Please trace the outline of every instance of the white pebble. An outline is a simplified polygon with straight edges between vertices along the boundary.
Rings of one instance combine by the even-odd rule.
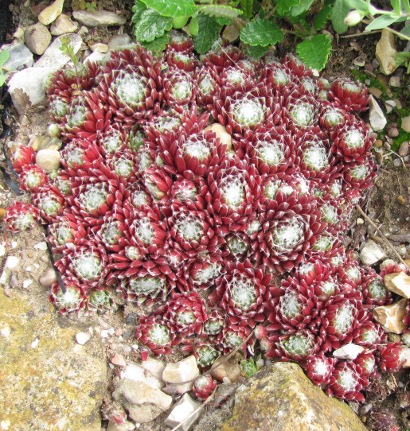
[[[32,270],[32,269],[29,265],[27,268],[26,266],[26,271],[29,272],[33,271]]]
[[[42,251],[46,251],[47,249],[47,244],[44,240],[43,242],[40,242],[34,245],[34,248]]]
[[[0,247],[0,256],[4,256],[6,254],[6,250],[4,245],[1,244]]]
[[[90,340],[91,336],[89,333],[81,332],[80,332],[75,335],[76,342],[81,345],[84,345]]]
[[[38,345],[40,340],[39,339],[35,339],[31,344],[31,348],[36,348]]]
[[[3,327],[0,331],[0,333],[3,337],[8,338],[10,335],[11,331],[9,327],[7,326]]]
[[[109,335],[107,330],[101,330],[100,335],[102,338],[107,338],[108,336]]]
[[[5,268],[9,269],[13,269],[14,268],[19,264],[20,260],[18,257],[12,256],[8,256],[6,260],[5,267]]]
[[[18,245],[19,244],[15,241],[12,241],[11,246],[12,248],[16,248]]]
[[[23,288],[25,289],[29,287],[33,282],[33,280],[29,279],[27,279],[23,281]]]

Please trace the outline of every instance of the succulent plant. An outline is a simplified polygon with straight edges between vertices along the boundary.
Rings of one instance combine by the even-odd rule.
[[[30,228],[35,224],[39,217],[37,208],[32,205],[25,203],[17,201],[12,205],[7,208],[4,217],[3,221],[6,225],[8,230],[14,233],[26,230]]]

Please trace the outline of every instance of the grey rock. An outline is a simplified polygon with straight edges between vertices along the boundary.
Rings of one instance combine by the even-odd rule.
[[[369,107],[370,111],[369,116],[369,121],[371,126],[374,131],[379,131],[383,130],[387,123],[387,120],[383,112],[378,103],[373,96],[370,96],[369,101]]]
[[[192,399],[188,394],[184,394],[184,395],[177,403],[173,408],[170,414],[165,421],[165,424],[172,428],[173,428],[181,424],[178,428],[178,431],[188,431],[191,427],[194,424],[201,414],[200,403]]]
[[[127,379],[138,382],[144,382],[149,386],[156,389],[160,389],[162,385],[160,381],[148,371],[142,367],[134,363],[128,363],[126,367],[120,374],[121,379]]]
[[[49,68],[54,70],[58,70],[65,66],[70,60],[70,57],[63,53],[60,49],[62,45],[61,38],[64,37],[68,37],[70,40],[70,44],[72,47],[75,55],[80,50],[82,43],[81,37],[76,34],[68,34],[63,36],[56,38],[46,51],[42,57],[34,64],[34,67],[41,68]]]
[[[120,16],[113,12],[105,11],[96,11],[92,12],[86,11],[73,11],[73,18],[79,22],[83,25],[90,27],[103,26],[118,26],[126,24],[126,18]]]
[[[43,25],[48,25],[55,21],[58,16],[62,13],[64,2],[64,0],[55,0],[52,4],[43,9],[41,13],[39,14],[38,19]]]
[[[5,70],[10,72],[13,71],[18,71],[27,67],[31,67],[34,62],[33,53],[28,49],[26,45],[22,44],[18,44],[8,49],[10,55],[7,61],[2,67]]]
[[[46,50],[50,44],[52,37],[47,27],[40,23],[37,23],[28,27],[27,27],[24,33],[24,40],[26,45],[30,50],[33,53],[37,55],[42,55]]]
[[[131,38],[130,36],[126,34],[121,34],[123,35],[114,35],[108,44],[109,51],[110,50],[114,50],[122,48],[133,43]]]
[[[399,149],[398,154],[402,157],[403,157],[407,156],[410,152],[410,143],[407,141],[406,141],[402,143]]]
[[[78,27],[78,24],[72,21],[70,17],[64,14],[61,14],[53,23],[50,30],[51,34],[55,36],[59,36],[63,34],[70,33],[72,33],[76,31]]]
[[[410,133],[410,116],[407,116],[402,118],[401,127],[403,130],[409,133]]]
[[[379,245],[372,240],[368,240],[363,246],[360,252],[360,259],[364,265],[371,266],[375,264],[386,257],[386,255],[383,250],[379,246]]]
[[[30,67],[14,74],[8,83],[11,96],[14,105],[20,115],[24,114],[28,108],[39,104],[45,100],[45,91],[44,87],[49,75],[54,70],[49,68],[44,68]]]

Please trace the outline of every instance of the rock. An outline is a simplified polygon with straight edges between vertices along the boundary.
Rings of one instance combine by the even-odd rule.
[[[55,0],[52,4],[48,6],[38,15],[38,19],[42,24],[47,26],[48,25],[55,21],[58,16],[62,13],[64,2],[64,0]]]
[[[369,121],[371,126],[374,131],[378,131],[383,130],[387,123],[387,119],[385,118],[384,114],[377,101],[375,100],[373,96],[369,96],[369,107],[370,111],[369,116]]]
[[[402,143],[399,149],[398,154],[402,157],[403,157],[407,156],[410,152],[410,143],[407,141],[406,141]]]
[[[327,397],[319,387],[314,385],[304,374],[300,366],[294,363],[276,363],[259,372],[238,389],[235,395],[235,403],[232,418],[223,424],[219,431],[245,431],[252,430],[275,431],[295,430],[300,431],[337,431],[341,430],[358,431],[366,431],[366,428],[348,405],[334,398]]]
[[[226,145],[228,151],[232,149],[232,139],[231,135],[227,132],[224,126],[218,123],[214,123],[206,128],[205,131],[210,130],[215,133],[217,138],[219,138],[222,144]]]
[[[121,379],[126,379],[131,380],[137,382],[142,382],[155,389],[161,389],[162,383],[154,376],[151,373],[140,366],[134,363],[128,363],[126,367],[120,374]]]
[[[102,343],[96,338],[80,351],[75,349],[74,337],[81,326],[72,327],[67,320],[61,327],[60,317],[55,313],[50,311],[49,307],[37,308],[33,313],[32,293],[14,292],[12,298],[7,297],[0,290],[0,323],[10,328],[10,337],[0,339],[0,363],[2,386],[0,397],[1,421],[10,423],[9,430],[31,430],[54,431],[65,430],[100,431],[101,427],[100,409],[107,384],[107,370]]]
[[[379,99],[382,95],[383,93],[379,88],[375,87],[371,86],[373,87],[369,87],[369,93]]]
[[[109,49],[107,44],[101,43],[96,43],[90,47],[93,52],[97,52],[102,53],[104,54],[108,52]]]
[[[240,34],[240,30],[238,28],[235,24],[231,24],[231,25],[226,26],[222,34],[222,39],[231,43],[238,39]]]
[[[359,354],[363,352],[364,348],[361,346],[357,345],[353,343],[349,343],[336,350],[333,352],[333,356],[340,359],[348,359],[352,360],[356,359]]]
[[[149,373],[155,377],[160,381],[162,380],[162,374],[165,368],[165,364],[161,361],[160,360],[149,357],[149,358],[141,363],[141,367],[148,371]]]
[[[70,33],[72,33],[76,31],[78,27],[78,24],[72,21],[70,17],[64,14],[61,14],[53,23],[50,29],[51,34],[55,36],[59,36],[63,34]]]
[[[404,131],[410,133],[410,116],[407,116],[402,118],[401,127]]]
[[[123,422],[125,423],[118,424],[113,421],[111,421],[108,423],[107,430],[105,431],[131,431],[135,429],[135,425],[132,423],[128,421]]]
[[[25,30],[24,35],[24,40],[26,45],[32,53],[38,55],[42,55],[46,50],[50,44],[52,36],[48,30],[44,25],[40,23],[35,24],[30,26]]]
[[[182,394],[192,389],[195,380],[200,374],[195,357],[192,355],[176,363],[170,363],[166,364],[165,368],[162,374],[162,378],[164,382],[173,386],[176,392]]]
[[[404,359],[403,369],[404,368],[410,368],[410,348],[406,347],[403,347],[402,351],[399,358]]]
[[[42,149],[37,152],[36,157],[36,162],[37,166],[44,170],[47,174],[57,170],[59,168],[60,164],[61,157],[59,151],[50,149]]]
[[[114,365],[120,367],[124,367],[127,365],[125,359],[121,354],[116,353],[111,357],[110,362]]]
[[[396,102],[393,100],[386,100],[385,103],[386,111],[387,113],[391,113],[396,106]]]
[[[192,399],[188,394],[184,394],[184,395],[173,408],[169,416],[165,420],[165,424],[172,428],[173,428],[181,424],[178,428],[178,431],[188,431],[193,424],[194,424],[201,414],[200,403]]]
[[[389,127],[387,135],[391,138],[396,138],[399,134],[399,129],[397,127],[393,126],[392,126],[390,127]]]
[[[8,83],[9,89],[13,103],[20,115],[24,114],[26,110],[32,106],[38,105],[45,100],[45,92],[44,87],[48,77],[52,70],[48,68],[42,68],[30,67],[14,74]]]
[[[394,36],[391,32],[384,28],[381,33],[381,38],[378,42],[376,46],[376,58],[380,64],[380,69],[383,74],[388,75],[392,74],[396,70],[398,66],[395,59],[397,52],[395,48]]]
[[[57,276],[55,271],[54,268],[50,267],[49,266],[39,278],[39,282],[42,286],[46,288],[50,288],[51,287],[53,283],[57,282]]]
[[[54,70],[60,69],[66,65],[70,60],[70,57],[62,52],[61,52],[60,48],[62,45],[61,38],[66,37],[70,39],[69,43],[73,49],[74,55],[80,50],[82,43],[81,37],[76,34],[68,34],[56,38],[46,51],[42,57],[34,64],[34,67],[43,68],[50,68]]]
[[[8,256],[6,259],[1,276],[0,277],[0,284],[4,286],[7,286],[9,282],[10,278],[11,275],[14,269],[19,265],[20,261],[19,257],[13,256]]]
[[[239,362],[242,358],[241,355],[233,355],[228,358],[224,355],[216,359],[211,368],[211,375],[216,379],[221,382],[225,381],[227,378],[231,382],[235,382],[241,379],[241,371],[240,367]]]
[[[79,22],[83,25],[90,27],[103,26],[118,26],[126,24],[126,18],[120,16],[113,12],[103,11],[96,11],[92,12],[79,10],[73,12],[73,18]]]
[[[399,88],[401,87],[401,80],[400,76],[392,76],[389,81],[389,85],[392,87]]]
[[[90,339],[91,338],[91,334],[88,332],[80,332],[75,335],[75,339],[78,345],[85,345]]]
[[[381,306],[373,308],[373,314],[376,321],[381,324],[383,328],[386,332],[398,334],[402,333],[406,327],[403,322],[403,318],[405,317],[406,313],[407,299],[402,299],[394,304],[386,306]]]
[[[2,67],[4,70],[9,72],[13,71],[17,71],[33,65],[34,61],[33,57],[33,53],[28,49],[26,45],[22,44],[18,44],[13,46],[8,49],[10,55],[8,59]]]
[[[131,419],[138,423],[144,423],[152,421],[171,406],[172,398],[158,389],[153,388],[144,382],[138,382],[128,379],[122,379],[113,393],[113,398],[121,403],[128,412]]]
[[[117,49],[122,48],[133,43],[131,38],[130,36],[126,34],[121,34],[123,35],[114,35],[108,44],[108,46],[109,50],[113,50]]]
[[[106,55],[102,53],[98,52],[92,52],[90,55],[85,58],[84,63],[95,63],[104,62],[104,60],[106,57]]]
[[[360,254],[360,259],[364,265],[371,266],[375,264],[387,256],[377,243],[372,240],[368,240],[361,249]]]
[[[384,277],[384,281],[386,289],[392,292],[397,294],[402,297],[410,299],[410,276],[403,272],[395,273],[388,274]]]

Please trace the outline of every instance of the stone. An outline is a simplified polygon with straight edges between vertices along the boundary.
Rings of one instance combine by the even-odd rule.
[[[401,334],[407,326],[403,322],[403,320],[406,315],[407,299],[402,299],[394,304],[386,306],[381,306],[373,308],[373,315],[375,320],[380,323],[384,330],[390,333]]]
[[[216,359],[211,368],[211,374],[217,381],[223,382],[227,380],[227,379],[231,382],[235,382],[241,379],[241,369],[239,363],[241,359],[241,355],[235,355],[228,357],[224,355]]]
[[[184,394],[182,398],[176,403],[171,412],[164,422],[168,427],[174,428],[178,426],[178,431],[188,431],[192,425],[196,422],[200,415],[202,409],[200,409],[201,404],[191,398],[188,394]],[[177,425],[182,424],[179,426]]]
[[[74,55],[80,50],[82,43],[81,37],[76,34],[66,34],[55,39],[49,47],[44,54],[34,65],[34,67],[41,68],[49,68],[55,71],[60,69],[63,67],[71,60],[69,56],[63,53],[60,49],[62,45],[61,39],[66,37],[69,38],[69,43],[73,49]]]
[[[356,359],[359,354],[363,352],[364,348],[361,346],[357,345],[353,343],[349,343],[336,350],[333,352],[333,356],[340,359],[348,359],[352,360]]]
[[[39,282],[42,286],[46,288],[50,288],[56,281],[57,283],[57,275],[54,269],[55,268],[49,267],[44,272],[39,278]]]
[[[11,47],[8,50],[10,56],[9,57],[2,67],[6,72],[17,71],[32,66],[34,62],[33,53],[29,50],[27,46],[21,43]]]
[[[386,100],[385,103],[386,111],[387,113],[391,113],[396,106],[396,102],[393,100]]]
[[[72,21],[70,17],[64,14],[61,14],[53,23],[50,29],[51,34],[55,36],[59,36],[67,33],[71,33],[75,32],[78,28],[78,24]]]
[[[162,378],[165,383],[172,385],[176,392],[182,394],[191,390],[193,386],[194,382],[200,373],[197,364],[195,356],[192,355],[176,363],[170,363],[166,364],[165,368],[162,374]]]
[[[410,368],[410,348],[404,346],[400,355],[400,358],[405,360],[404,361],[403,368]]]
[[[119,35],[114,35],[108,44],[109,51],[110,50],[115,50],[121,48],[122,48],[133,43],[132,39],[129,35],[124,33],[125,34]]]
[[[391,32],[384,28],[381,32],[381,37],[376,46],[376,58],[380,64],[380,69],[383,74],[388,75],[392,74],[396,70],[398,66],[395,59],[397,54],[397,51],[395,47],[394,36]]]
[[[131,419],[138,423],[144,423],[152,421],[163,412],[169,409],[172,403],[172,397],[162,392],[161,390],[153,388],[144,382],[138,382],[128,379],[121,379],[113,393],[114,400],[119,401],[128,412]]]
[[[160,389],[162,386],[162,384],[159,379],[158,379],[140,365],[133,363],[128,363],[126,367],[120,374],[121,379],[128,379],[137,382],[144,382],[149,386],[156,389]]]
[[[363,264],[369,266],[374,265],[381,260],[386,258],[386,254],[384,252],[377,243],[372,240],[368,240],[363,246],[360,252],[360,258]]]
[[[109,49],[107,44],[101,43],[97,43],[95,44],[94,44],[90,47],[93,52],[96,52],[103,53],[103,54],[107,53]]]
[[[67,321],[61,326],[61,318],[48,307],[36,308],[33,313],[33,293],[13,291],[13,297],[8,297],[0,290],[0,323],[10,328],[10,337],[0,339],[0,363],[2,386],[0,397],[1,420],[10,422],[10,430],[31,430],[54,431],[65,430],[100,431],[101,427],[100,409],[107,384],[107,368],[103,346],[97,337],[80,350],[75,350],[74,336],[82,326],[72,325]]]
[[[401,86],[401,77],[399,76],[392,76],[389,80],[389,84],[391,87],[400,88]]]
[[[215,123],[205,128],[205,131],[209,130],[215,133],[217,138],[219,138],[222,144],[226,145],[227,151],[231,150],[232,148],[232,136],[227,132],[225,127],[219,123]]]
[[[371,126],[374,131],[379,131],[383,130],[387,123],[387,120],[383,112],[378,103],[372,95],[369,98],[369,121]]]
[[[407,117],[403,117],[401,123],[401,128],[406,132],[410,133],[410,116],[405,116]]]
[[[38,19],[42,24],[47,26],[48,25],[55,21],[58,16],[61,15],[63,9],[64,1],[65,0],[55,0],[52,4],[48,6],[38,15]]]
[[[157,359],[149,357],[149,358],[141,363],[141,367],[148,371],[152,375],[158,379],[160,382],[162,379],[162,374],[165,368],[165,364],[161,361]]]
[[[392,292],[397,294],[402,297],[410,299],[410,276],[403,272],[393,273],[385,275],[384,280],[385,285],[386,289]]]
[[[52,37],[47,27],[40,23],[36,23],[26,28],[24,35],[24,40],[26,45],[32,53],[38,55],[42,55],[46,50],[50,44]]]
[[[8,256],[5,261],[2,273],[0,277],[0,284],[6,287],[9,283],[10,278],[13,271],[19,264],[20,263],[20,259],[18,257],[14,256]]]
[[[42,68],[30,67],[15,73],[8,82],[9,90],[14,105],[20,115],[24,114],[28,108],[39,104],[45,101],[45,84],[52,69],[48,68]]]
[[[113,12],[105,11],[95,11],[91,12],[78,10],[73,12],[73,18],[81,24],[89,27],[104,26],[118,26],[126,24],[126,18],[122,17],[117,14]]]
[[[88,332],[80,332],[75,335],[75,337],[76,343],[80,345],[85,345],[91,338],[91,334]]]
[[[314,385],[305,375],[300,366],[294,363],[275,363],[256,374],[239,387],[235,395],[235,404],[232,417],[221,426],[220,431],[245,431],[252,430],[275,431],[295,430],[300,431],[338,431],[342,430],[357,431],[366,431],[366,428],[348,405],[334,398],[327,397],[319,387]]]
[[[85,58],[84,63],[95,63],[104,62],[106,55],[102,53],[98,52],[92,52],[90,55]]]
[[[106,431],[131,431],[135,429],[135,425],[132,423],[128,421],[126,421],[120,424],[115,423],[114,421],[110,421],[108,424]]]
[[[59,168],[61,159],[60,153],[58,150],[48,149],[42,149],[37,152],[36,157],[36,162],[37,166],[44,170],[47,174],[57,170]]]
[[[124,367],[127,365],[125,359],[123,355],[116,353],[111,357],[110,361],[111,363],[112,364],[119,367]]]
[[[410,152],[410,143],[407,141],[406,141],[402,143],[399,149],[398,154],[402,157],[406,157]]]

